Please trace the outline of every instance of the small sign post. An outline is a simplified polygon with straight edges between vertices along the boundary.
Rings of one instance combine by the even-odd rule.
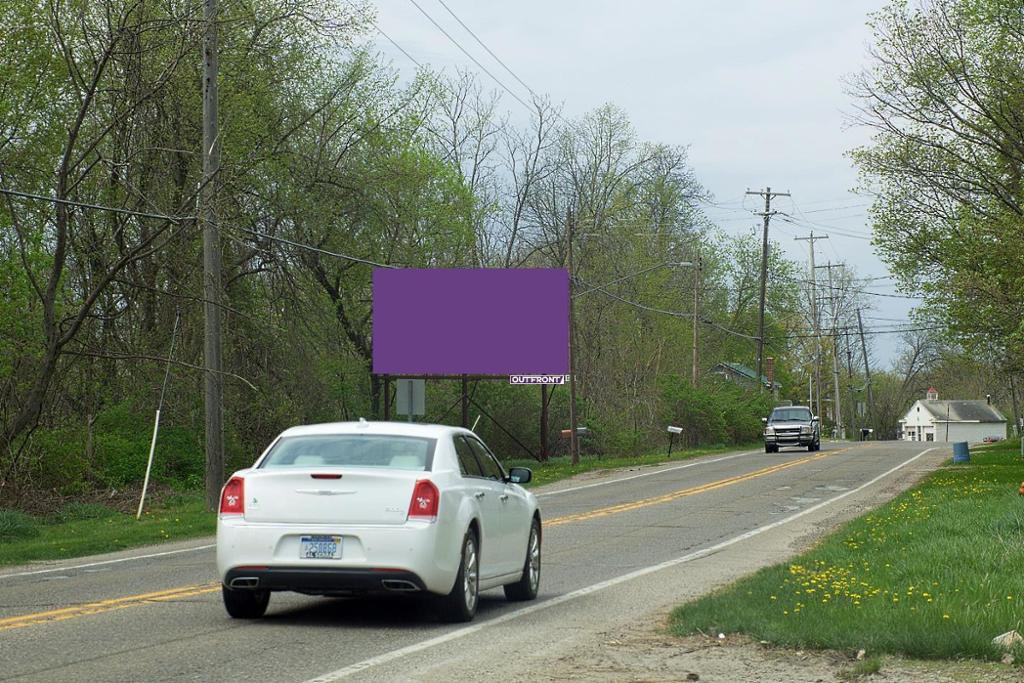
[[[396,414],[408,416],[408,421],[413,423],[413,416],[425,416],[425,379],[398,379],[396,383]]]
[[[671,456],[672,449],[674,442],[675,435],[682,433],[683,429],[677,426],[669,425],[667,428],[667,430],[670,435],[670,441],[668,451],[668,456]]]

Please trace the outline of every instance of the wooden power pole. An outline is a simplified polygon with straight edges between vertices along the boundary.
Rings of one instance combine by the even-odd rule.
[[[574,287],[573,248],[574,218],[570,211],[567,218],[567,258],[569,281],[569,369],[570,374],[569,383],[570,397],[569,401],[570,423],[570,445],[571,463],[576,466],[579,462],[578,433],[578,420],[576,404],[575,335],[573,292]]]
[[[764,322],[766,303],[766,286],[769,249],[768,232],[770,219],[776,212],[771,211],[771,201],[774,197],[783,196],[789,197],[791,193],[773,193],[768,186],[764,191],[746,191],[746,195],[755,195],[762,196],[765,201],[764,211],[755,213],[763,218],[763,234],[759,310],[757,344],[756,380],[760,390],[764,390],[764,383],[760,380],[763,376],[764,326]]]
[[[842,268],[844,264],[834,264],[830,261],[826,266],[820,266],[828,269],[828,281],[832,329],[833,351],[832,355],[833,373],[833,405],[835,425],[835,436],[840,439],[845,439],[845,428],[842,417],[842,401],[840,387],[839,347],[838,322],[838,311],[836,289],[834,285],[832,271],[834,267]]]
[[[861,309],[857,309],[857,313],[859,332],[862,347],[863,361],[865,373],[867,401],[868,405],[868,424],[874,426],[873,420],[875,415],[873,403],[872,385],[868,357],[864,332],[861,314]]]
[[[809,271],[810,272],[812,324],[814,335],[813,371],[814,383],[815,411],[817,415],[821,416],[821,392],[820,353],[821,344],[820,331],[820,323],[817,304],[815,254],[815,241],[828,238],[828,236],[817,236],[811,231],[808,237],[797,237],[794,241],[809,241],[810,266]]]
[[[692,352],[692,386],[696,387],[698,383],[699,367],[698,337],[699,317],[699,296],[701,279],[702,259],[699,250],[692,266],[694,272],[693,311]]]
[[[209,509],[216,509],[219,502],[220,489],[224,481],[223,415],[223,387],[221,333],[221,252],[216,213],[216,196],[217,176],[220,164],[220,147],[218,125],[218,64],[217,29],[218,0],[205,0],[204,16],[205,32],[203,47],[204,68],[203,75],[203,177],[199,198],[203,240],[204,290],[204,332],[205,478],[206,502]]]

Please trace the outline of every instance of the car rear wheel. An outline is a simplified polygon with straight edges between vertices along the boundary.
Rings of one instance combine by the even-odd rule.
[[[531,527],[522,576],[519,581],[504,586],[504,592],[507,600],[514,601],[526,601],[535,599],[538,593],[541,568],[541,529],[539,520],[534,518]]]
[[[765,448],[765,452],[768,453],[773,453],[778,452],[778,446],[774,445],[766,445]]]
[[[479,588],[479,555],[476,532],[472,528],[467,531],[463,541],[460,564],[456,579],[451,591],[441,599],[441,617],[447,622],[467,622],[472,620],[477,608]]]
[[[222,585],[222,597],[227,612],[232,618],[243,619],[256,619],[264,615],[269,603],[270,591],[266,590],[248,590],[232,589]]]

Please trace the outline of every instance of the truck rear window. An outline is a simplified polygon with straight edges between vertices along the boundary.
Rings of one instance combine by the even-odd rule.
[[[437,439],[403,436],[363,434],[346,434],[342,435],[317,435],[282,437],[261,461],[259,468],[300,467],[366,467],[421,471],[430,471]]]

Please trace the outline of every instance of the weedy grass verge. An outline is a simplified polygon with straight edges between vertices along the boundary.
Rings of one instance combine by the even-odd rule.
[[[180,494],[171,497],[143,513],[142,520],[136,520],[134,515],[121,512],[97,504],[71,503],[49,516],[28,515],[15,510],[0,510],[0,565],[20,564],[33,561],[64,559],[114,551],[167,541],[175,541],[212,534],[215,528],[215,515],[206,510],[203,498],[200,494]]]
[[[1005,653],[991,643],[996,635],[1024,626],[1024,497],[1017,492],[1024,478],[1024,466],[1016,442],[1003,442],[991,447],[973,449],[970,464],[946,464],[919,484],[882,507],[851,522],[793,561],[768,567],[720,591],[677,608],[672,614],[669,628],[679,635],[697,632],[740,632],[780,646],[842,650],[864,649],[872,656],[889,653],[924,659],[959,658],[999,660]],[[1016,660],[1022,661],[1023,648],[1016,648]]]

